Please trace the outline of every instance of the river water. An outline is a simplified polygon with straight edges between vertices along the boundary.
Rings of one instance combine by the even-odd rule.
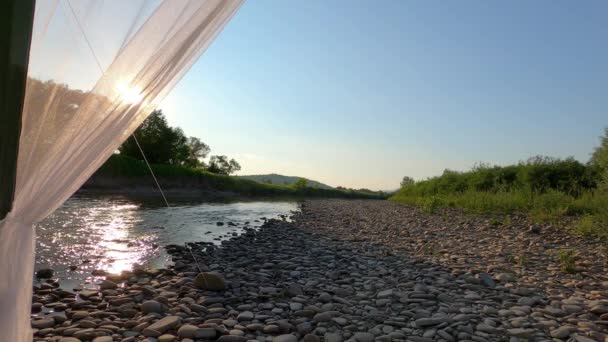
[[[131,270],[135,264],[154,267],[165,267],[170,260],[163,247],[168,244],[183,244],[187,242],[206,241],[218,243],[223,239],[242,232],[244,227],[258,228],[266,218],[277,218],[281,215],[288,216],[299,208],[296,201],[257,201],[213,202],[199,203],[190,201],[172,202],[169,209],[157,199],[135,199],[123,197],[89,197],[77,196],[70,199],[54,213],[37,226],[36,270],[47,268],[53,269],[55,273],[53,277],[60,279],[62,288],[69,290],[76,288],[91,287],[100,278],[91,274],[92,270],[101,270],[111,273],[119,273],[124,270]],[[77,268],[70,271],[70,266]]]

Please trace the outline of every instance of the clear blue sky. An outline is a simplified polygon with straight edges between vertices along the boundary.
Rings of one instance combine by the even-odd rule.
[[[297,1],[251,0],[245,4],[207,51],[161,105],[171,124],[181,126],[188,135],[198,136],[210,145],[214,153],[234,156],[243,166],[242,174],[277,173],[307,177],[333,185],[379,189],[395,189],[404,174],[420,179],[439,174],[446,168],[465,170],[478,161],[501,164],[513,163],[537,154],[561,157],[572,156],[586,162],[608,119],[608,1],[350,1],[315,0]]]

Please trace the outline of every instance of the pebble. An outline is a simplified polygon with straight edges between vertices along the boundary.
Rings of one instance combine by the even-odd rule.
[[[298,338],[292,334],[284,334],[282,335],[276,336],[273,340],[273,342],[298,342]]]
[[[163,312],[163,309],[162,304],[157,301],[153,300],[150,300],[143,302],[140,309],[144,314],[153,313],[159,313],[159,314]]]

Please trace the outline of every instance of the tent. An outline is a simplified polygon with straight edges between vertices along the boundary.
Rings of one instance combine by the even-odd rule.
[[[239,8],[242,0],[39,0],[4,0],[0,5],[0,83],[0,265],[0,329],[2,341],[20,342],[32,340],[29,315],[31,303],[35,244],[35,224],[50,214],[74,193],[139,125],[196,60]]]

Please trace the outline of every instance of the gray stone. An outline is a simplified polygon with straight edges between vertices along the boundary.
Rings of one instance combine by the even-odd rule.
[[[184,324],[179,328],[177,332],[178,336],[180,339],[187,338],[194,338],[196,333],[199,328],[196,326],[188,324]]]
[[[419,327],[423,327],[437,325],[448,321],[448,319],[446,318],[420,318],[415,321],[416,326]]]
[[[114,339],[110,336],[100,336],[93,339],[92,342],[112,342],[113,340]]]
[[[478,276],[484,286],[488,287],[493,288],[496,286],[496,283],[489,274],[485,273],[480,273]]]
[[[112,290],[117,288],[117,284],[109,280],[103,280],[99,285],[100,289],[103,290]]]
[[[537,331],[534,329],[514,328],[512,329],[507,329],[507,333],[512,336],[523,337],[527,338],[533,335]]]
[[[41,318],[43,319],[33,320],[31,323],[32,328],[39,329],[50,328],[54,326],[56,321],[52,318]]]
[[[221,342],[247,342],[248,339],[247,338],[243,336],[231,335],[223,335],[216,341]]]
[[[82,342],[81,339],[73,337],[64,337],[60,339],[59,342]]]
[[[245,321],[249,321],[253,320],[254,316],[253,312],[249,311],[243,311],[245,312],[241,312],[237,317],[237,321],[240,322]]]
[[[389,290],[385,290],[378,292],[377,297],[378,298],[389,298],[393,296],[394,290],[392,289],[387,289]]]
[[[142,331],[143,335],[147,337],[157,337],[166,331],[175,327],[181,322],[181,318],[177,316],[167,316],[152,324]]]
[[[279,326],[275,325],[267,325],[263,328],[263,332],[267,334],[276,334],[280,332],[281,330]]]
[[[373,334],[366,332],[356,332],[353,337],[357,342],[373,342],[375,337]]]
[[[158,340],[160,342],[171,342],[175,341],[177,337],[173,335],[169,334],[165,334],[160,336],[159,335]]]
[[[217,330],[213,328],[199,328],[195,333],[194,338],[197,339],[209,339],[214,338],[217,334]]]
[[[286,292],[288,296],[294,297],[299,295],[303,295],[304,293],[303,289],[301,288],[303,287],[298,284],[294,283],[290,283],[287,288]]]
[[[153,300],[149,300],[142,303],[140,308],[142,312],[142,313],[146,314],[153,313],[159,313],[159,314],[163,312],[163,308],[162,304],[157,301]]]
[[[588,337],[583,336],[576,334],[574,337],[577,342],[596,342],[596,340]]]
[[[313,320],[316,322],[327,322],[331,320],[332,316],[331,312],[324,312],[314,315]]]
[[[318,336],[314,334],[306,334],[304,337],[304,342],[320,342],[320,340]]]
[[[551,338],[552,337],[562,339],[566,338],[569,336],[570,336],[571,331],[570,328],[566,327],[561,327],[550,331]]]
[[[591,308],[590,311],[598,315],[601,315],[605,313],[608,313],[608,305],[603,305],[599,304],[601,305],[596,305]]]
[[[291,334],[285,334],[281,335],[274,337],[273,342],[298,342],[298,341],[297,337]]]
[[[392,340],[392,339],[391,335],[382,335],[375,338],[375,342],[391,342]]]
[[[205,290],[218,291],[225,290],[226,286],[223,276],[219,273],[215,272],[202,272],[197,275],[194,279],[194,284],[197,288]]]
[[[342,342],[343,340],[343,338],[341,334],[339,333],[325,333],[324,336],[324,342]]]

